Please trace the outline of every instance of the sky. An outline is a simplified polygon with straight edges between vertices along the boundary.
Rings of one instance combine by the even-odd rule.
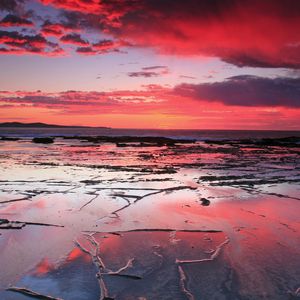
[[[300,1],[295,0],[122,0],[0,0],[0,122],[40,122],[69,125],[107,126],[117,128],[198,129],[279,130],[300,130],[300,10]]]

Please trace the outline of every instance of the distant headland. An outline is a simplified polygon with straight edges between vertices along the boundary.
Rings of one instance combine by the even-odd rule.
[[[11,122],[3,122],[5,123],[0,123],[0,127],[2,128],[6,127],[7,128],[103,128],[110,129],[110,127],[105,127],[101,126],[97,127],[85,126],[78,126],[74,125],[70,126],[71,125],[66,125],[48,124],[39,122],[33,123],[12,122]]]

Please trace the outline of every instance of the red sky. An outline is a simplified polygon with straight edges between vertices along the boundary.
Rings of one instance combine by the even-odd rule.
[[[3,0],[0,4],[0,61],[2,68],[0,76],[0,121],[44,122],[61,124],[140,128],[257,129],[300,130],[300,30],[300,2],[296,0],[278,1],[238,0],[163,0],[66,0]]]

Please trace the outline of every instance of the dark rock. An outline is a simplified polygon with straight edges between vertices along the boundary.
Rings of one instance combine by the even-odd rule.
[[[18,141],[19,139],[20,138],[10,137],[3,137],[5,136],[1,137],[1,140],[4,141]]]
[[[38,143],[49,144],[54,142],[54,138],[48,137],[36,137],[34,138],[33,138],[32,142],[34,143]]]
[[[60,136],[64,139],[74,139],[83,141],[87,142],[98,143],[115,143],[119,147],[123,147],[134,146],[134,142],[137,147],[158,146],[173,146],[176,144],[186,144],[195,143],[197,140],[183,139],[176,139],[164,137],[146,136]]]
[[[201,205],[204,206],[209,206],[210,204],[210,200],[209,200],[205,198],[201,198],[200,201],[201,201]]]

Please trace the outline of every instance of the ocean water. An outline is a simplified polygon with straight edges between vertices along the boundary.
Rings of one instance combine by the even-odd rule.
[[[173,130],[151,129],[121,129],[99,128],[0,128],[0,136],[30,138],[34,137],[57,136],[152,136],[176,138],[180,138],[202,140],[245,139],[278,138],[295,136],[300,138],[300,131],[274,131],[252,130]]]

